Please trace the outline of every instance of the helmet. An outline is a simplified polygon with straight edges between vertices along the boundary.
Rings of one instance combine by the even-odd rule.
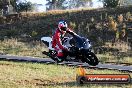
[[[65,31],[67,30],[67,23],[64,21],[60,21],[58,25],[59,30],[62,31],[62,30]]]

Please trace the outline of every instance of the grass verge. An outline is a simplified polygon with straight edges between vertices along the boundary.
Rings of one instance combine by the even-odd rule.
[[[0,61],[0,88],[63,88],[61,87],[68,88],[88,88],[119,88],[117,87],[126,88],[131,88],[132,86],[131,84],[87,84],[83,86],[77,86],[76,82],[76,78],[77,68],[64,66],[56,65],[50,65],[35,63],[29,63],[25,62],[21,63],[20,62],[16,62]],[[105,70],[100,70],[88,69],[86,70],[88,74],[125,74],[119,71]],[[130,75],[132,76],[131,72]]]
[[[42,51],[46,50],[45,51],[48,49],[39,41],[34,41],[26,43],[22,42],[21,42],[17,39],[13,39],[15,38],[11,39],[5,39],[2,41],[0,41],[0,53],[9,54],[21,56],[27,56],[40,57],[44,57],[46,56],[42,55]]]
[[[97,57],[99,58],[100,62],[105,63],[105,62],[109,62],[122,63],[128,63],[132,64],[132,57],[127,56],[129,57],[117,57],[112,55],[108,55],[98,54]]]

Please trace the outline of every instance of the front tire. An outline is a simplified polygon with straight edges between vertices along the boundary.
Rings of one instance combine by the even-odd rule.
[[[98,65],[99,62],[97,57],[96,56],[93,52],[89,52],[91,53],[86,54],[85,60],[87,64],[88,63],[90,65],[94,66]]]

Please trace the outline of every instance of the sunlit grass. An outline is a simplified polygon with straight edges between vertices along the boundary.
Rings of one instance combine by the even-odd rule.
[[[38,57],[42,57],[43,56],[41,52],[44,50],[46,50],[48,49],[43,46],[45,45],[42,45],[39,41],[35,41],[27,43],[21,42],[16,39],[5,39],[2,41],[0,41],[0,53],[9,54],[21,56],[29,56]]]
[[[24,63],[18,62],[14,62],[0,61],[0,88],[63,88],[61,87],[68,88],[81,88],[76,84],[76,80],[77,68],[64,66],[56,65],[49,65],[37,63],[30,63],[22,62]],[[28,43],[21,42],[16,39],[5,39],[4,41],[0,41],[0,52],[14,55],[27,56],[35,56],[39,57],[43,56],[41,53],[41,51],[46,50],[46,49],[42,43],[36,41]],[[131,88],[132,86],[131,84],[124,85],[126,84],[119,85],[121,84],[110,84],[112,85],[106,84],[87,84],[85,85],[80,87],[82,88],[116,88],[121,87],[126,88],[124,87]],[[87,74],[124,74],[123,72],[111,70],[100,70],[92,69],[88,69],[86,70]],[[103,61],[114,59],[114,57],[113,56],[99,55],[97,56]],[[130,62],[132,60],[130,59],[125,59],[125,60]],[[131,72],[130,75],[132,76]],[[106,58],[106,60],[103,59]]]
[[[79,87],[80,88],[76,83],[76,78],[77,70],[78,68],[64,66],[56,65],[50,65],[35,63],[26,63],[14,62],[0,61],[0,88],[63,88],[61,87],[68,88],[75,88]],[[104,85],[98,84],[87,84],[81,87],[84,88],[87,88],[85,87],[92,88],[116,88],[118,87],[127,88],[125,87],[130,88],[132,85],[128,84],[127,85],[123,84],[102,84]],[[107,70],[100,70],[88,69],[86,70],[87,74],[126,74],[119,71]],[[130,75],[132,76],[131,72]]]
[[[97,54],[98,59],[99,57],[100,62],[105,63],[105,62],[109,62],[122,63],[131,63],[132,65],[132,57],[127,56],[129,57],[118,57],[118,55],[116,56],[111,55],[107,54],[103,55],[105,54]]]
[[[45,12],[38,12],[40,13],[36,12],[38,13],[34,12],[21,12],[21,15],[24,16],[32,17],[36,17],[41,16],[39,17],[48,15],[53,14],[55,14],[53,15],[58,14],[63,14],[69,12],[69,13],[82,11],[85,10],[96,10],[96,8],[79,8],[81,9],[77,9],[65,10],[58,10],[60,9],[56,10],[52,10]]]

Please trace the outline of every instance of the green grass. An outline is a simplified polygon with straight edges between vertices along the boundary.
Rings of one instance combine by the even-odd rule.
[[[9,54],[21,56],[27,56],[40,57],[44,57],[46,56],[42,55],[42,51],[46,50],[44,51],[48,50],[47,49],[43,44],[38,41],[35,41],[27,43],[21,42],[17,39],[13,39],[15,38],[11,39],[5,39],[2,41],[0,41],[0,53]]]
[[[50,65],[35,63],[28,63],[24,62],[22,63],[18,62],[14,62],[0,61],[0,88],[63,88],[61,87],[68,88],[80,88],[80,87],[80,86],[77,86],[76,81],[77,68],[64,66],[56,65]],[[132,85],[130,84],[85,84],[83,87],[82,85],[81,88],[115,88],[121,87],[122,88],[128,88],[132,87]],[[118,71],[106,70],[100,70],[88,69],[85,71],[89,74],[125,74],[123,73]],[[132,76],[131,72],[130,75]]]
[[[60,88],[64,87],[65,88],[88,88],[119,88],[117,87],[126,88],[131,88],[132,86],[131,84],[126,84],[128,85],[122,84],[87,84],[83,86],[77,86],[76,81],[77,68],[64,66],[56,65],[49,65],[37,63],[16,62],[0,61],[0,88]],[[13,55],[26,56],[43,57],[43,56],[40,51],[47,50],[44,46],[44,45],[37,41],[32,42],[28,43],[21,42],[16,39],[5,39],[4,41],[0,41],[0,53],[12,54]],[[88,74],[124,74],[123,72],[111,70],[100,70],[88,69],[86,70]],[[98,55],[99,59],[102,61],[109,61],[114,60],[114,58],[113,56],[103,55]],[[123,60],[129,62],[129,60],[131,61],[131,59],[126,60],[128,59]],[[132,76],[132,73],[129,74]]]
[[[97,56],[102,63],[109,62],[122,63],[131,63],[132,65],[132,57],[121,57],[110,55],[106,54],[108,55],[98,54]]]

